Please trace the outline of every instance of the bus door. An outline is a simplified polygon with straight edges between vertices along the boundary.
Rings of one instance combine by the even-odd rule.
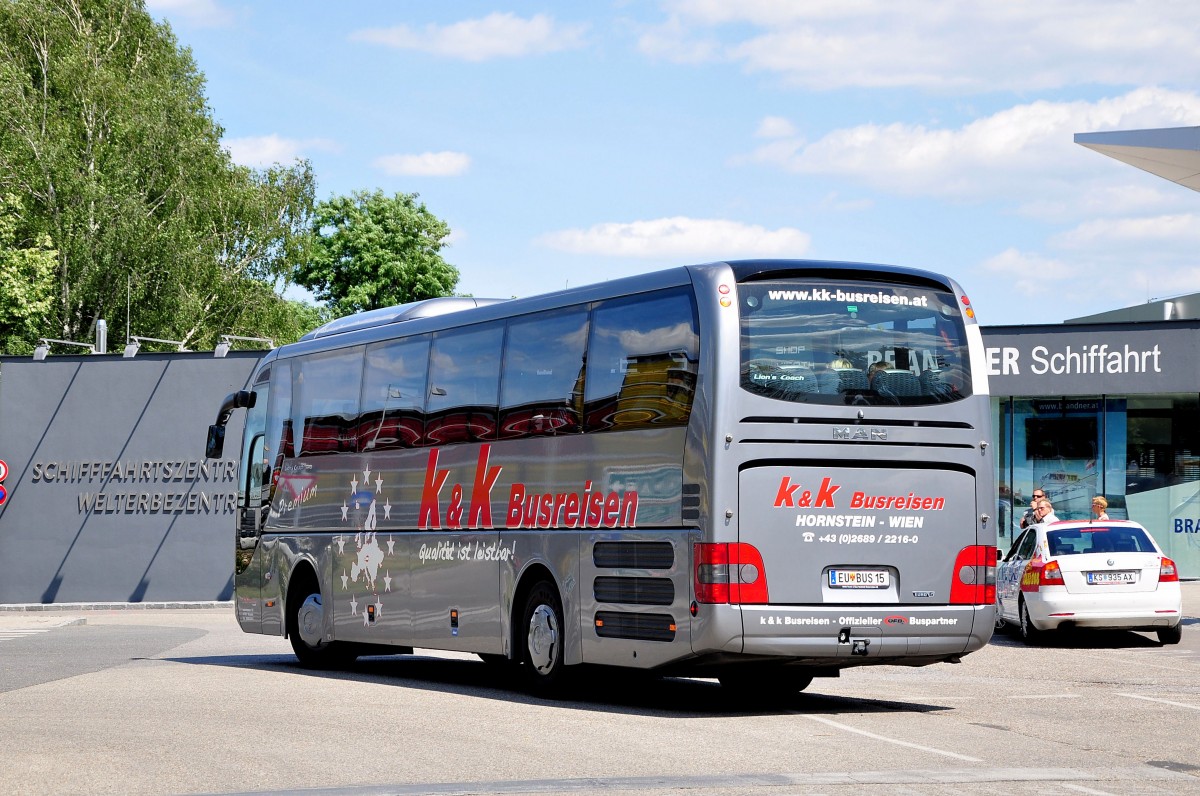
[[[239,623],[246,632],[262,633],[263,605],[262,595],[263,575],[263,558],[260,543],[267,491],[264,487],[264,480],[269,477],[270,467],[266,447],[266,419],[269,394],[269,370],[260,376],[253,389],[256,396],[254,405],[247,412],[243,437],[243,445],[239,465],[239,479],[235,541],[235,555],[234,578],[236,614]]]

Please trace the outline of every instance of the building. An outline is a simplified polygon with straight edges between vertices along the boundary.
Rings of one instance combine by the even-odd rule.
[[[1102,494],[1109,500],[1109,517],[1134,519],[1148,528],[1187,578],[1200,578],[1200,297],[1198,293],[1070,320],[1060,325],[984,327],[983,335],[988,354],[998,466],[998,537],[1002,551],[1012,542],[1034,487],[1044,487],[1060,518],[1089,518],[1091,497]],[[1200,190],[1200,127],[1077,134],[1075,142],[1194,190]]]

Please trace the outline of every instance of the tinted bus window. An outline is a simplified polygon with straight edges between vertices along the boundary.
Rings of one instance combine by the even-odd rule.
[[[691,291],[664,291],[603,302],[593,312],[585,388],[585,409],[587,430],[630,429],[687,424],[695,387],[698,358],[698,337]]]
[[[363,347],[303,357],[293,361],[293,429],[301,429],[297,456],[305,456],[356,451],[356,441],[354,427],[358,413],[363,355]]]
[[[955,295],[929,288],[880,283],[843,284],[824,280],[807,279],[743,283],[738,286],[741,318],[741,384],[745,390],[776,399],[817,404],[845,404],[850,403],[924,405],[959,400],[971,394],[968,351],[964,328]]]
[[[358,427],[359,451],[417,447],[422,444],[424,433],[424,409],[430,344],[429,337],[413,337],[383,343],[367,347],[361,411]]]
[[[502,374],[501,416],[499,434],[500,439],[578,432],[582,429],[582,392],[584,357],[587,340],[588,314],[585,306],[552,313],[532,315],[509,322]]]
[[[433,445],[495,439],[498,401],[499,377],[504,330],[503,323],[485,324],[436,334],[432,346],[426,422],[427,443]]]

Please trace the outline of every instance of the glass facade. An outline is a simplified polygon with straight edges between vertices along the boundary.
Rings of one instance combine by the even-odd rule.
[[[1035,488],[1044,489],[1059,519],[1085,519],[1091,517],[1091,497],[1102,494],[1108,501],[1109,518],[1135,520],[1147,528],[1186,578],[1200,578],[1200,423],[1200,396],[1190,393],[1152,395],[1032,397],[993,397],[994,429],[999,472],[998,543],[1004,551],[1020,532],[1019,524]]]

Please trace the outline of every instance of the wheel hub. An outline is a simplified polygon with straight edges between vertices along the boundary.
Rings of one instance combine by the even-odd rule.
[[[548,673],[554,666],[559,654],[560,633],[555,613],[551,607],[543,604],[539,606],[532,612],[528,634],[527,643],[531,663],[535,670],[542,674]]]

